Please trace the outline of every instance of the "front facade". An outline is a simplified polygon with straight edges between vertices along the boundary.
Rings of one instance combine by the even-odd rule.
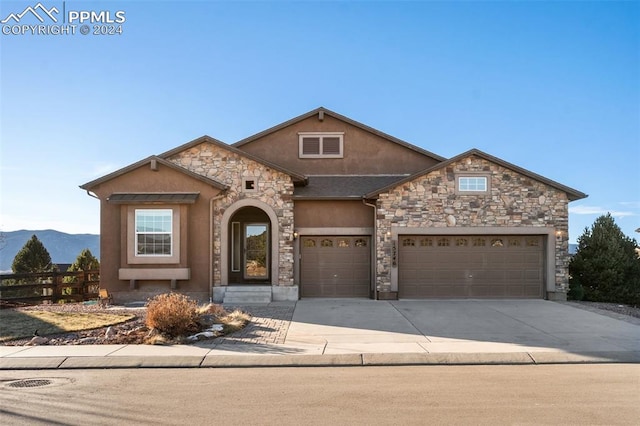
[[[229,146],[206,135],[158,156],[154,156],[81,186],[101,201],[101,285],[109,290],[118,302],[142,300],[162,292],[179,291],[197,299],[221,302],[274,301],[316,297],[425,298],[565,298],[568,287],[568,203],[587,195],[474,149],[448,160],[321,107]]]

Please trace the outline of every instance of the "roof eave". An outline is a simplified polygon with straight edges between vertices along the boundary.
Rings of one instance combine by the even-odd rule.
[[[229,189],[229,186],[217,181],[195,173],[164,159],[154,155],[146,158],[130,165],[113,172],[102,177],[82,185],[79,188],[89,191],[99,185],[150,163],[154,160],[163,165],[207,184],[223,191]]]

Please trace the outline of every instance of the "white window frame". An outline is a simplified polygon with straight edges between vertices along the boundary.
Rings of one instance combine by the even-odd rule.
[[[299,132],[299,158],[344,158],[344,132]],[[323,141],[325,137],[335,138],[336,136],[339,140],[339,154],[323,154]],[[319,138],[319,154],[304,154],[303,147],[305,138]]]
[[[134,226],[135,240],[135,255],[142,257],[171,257],[173,250],[173,213],[171,209],[135,209],[135,222]],[[139,246],[140,248],[139,238],[144,235],[169,235],[169,253],[165,254],[149,253],[140,253]],[[140,216],[149,213],[153,213],[164,218],[168,218],[169,222],[169,231],[161,231],[157,230],[151,231],[140,231],[138,228]]]
[[[467,194],[471,195],[488,194],[490,191],[490,176],[487,174],[461,174],[456,176],[456,193],[461,195]],[[462,187],[463,181],[468,179],[479,179],[484,180],[484,189],[471,189],[467,186],[464,190]]]
[[[139,206],[128,206],[127,219],[128,224],[127,253],[127,264],[176,264],[180,263],[180,206],[154,206],[154,208],[150,208],[138,205]],[[171,213],[171,254],[139,254],[137,249],[138,245],[138,239],[136,213],[138,211],[165,211]]]

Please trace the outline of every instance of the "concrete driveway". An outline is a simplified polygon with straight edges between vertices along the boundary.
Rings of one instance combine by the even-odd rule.
[[[308,299],[297,302],[285,343],[298,344],[324,345],[324,354],[371,353],[538,353],[561,352],[575,354],[640,352],[640,326],[560,303],[541,300],[467,300],[381,301],[350,299]]]

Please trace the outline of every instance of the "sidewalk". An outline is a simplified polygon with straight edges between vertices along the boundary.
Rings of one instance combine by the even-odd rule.
[[[319,299],[246,307],[253,315],[253,322],[243,330],[232,335],[191,345],[156,346],[140,345],[0,346],[0,369],[163,368],[325,366],[437,365],[587,363],[640,363],[640,325],[575,308],[567,304],[538,300],[510,301],[395,301],[391,302],[351,299]]]

